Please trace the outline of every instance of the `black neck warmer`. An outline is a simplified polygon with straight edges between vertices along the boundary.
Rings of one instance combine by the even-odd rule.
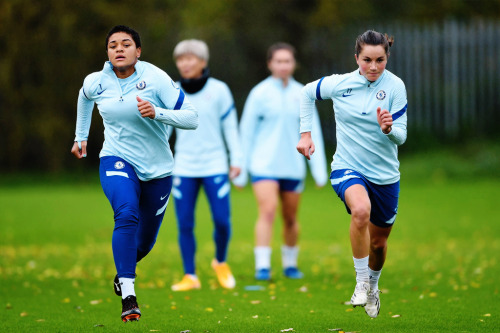
[[[210,75],[209,69],[208,68],[204,68],[201,77],[193,79],[186,79],[182,78],[180,79],[180,83],[183,89],[186,93],[192,94],[196,93],[202,89],[206,83]]]

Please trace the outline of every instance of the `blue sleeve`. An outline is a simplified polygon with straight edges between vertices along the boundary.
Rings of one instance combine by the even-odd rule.
[[[187,98],[184,93],[170,77],[164,72],[158,69],[158,87],[159,85],[158,97],[160,100],[163,107],[157,106],[155,104],[155,120],[177,128],[186,129],[196,129],[198,126],[198,115],[197,111]]]
[[[389,110],[393,118],[393,122],[392,129],[390,133],[386,135],[391,141],[398,145],[402,145],[406,141],[407,135],[407,110],[408,104],[406,91],[404,83],[400,80],[396,82],[396,86],[394,92],[393,100],[391,104],[391,110]]]
[[[300,133],[311,132],[313,124],[313,116],[315,109],[315,100],[331,99],[335,92],[335,88],[338,83],[339,75],[330,75],[332,76],[324,77],[308,84],[302,88],[300,106]]]

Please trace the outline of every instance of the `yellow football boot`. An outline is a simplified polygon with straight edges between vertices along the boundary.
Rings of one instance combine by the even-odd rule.
[[[182,280],[179,282],[171,286],[172,291],[186,291],[195,289],[199,289],[201,288],[201,284],[198,278],[194,275],[189,274],[185,274]]]
[[[217,277],[218,280],[221,286],[227,289],[232,289],[234,288],[236,284],[235,279],[227,263],[225,262],[220,263],[215,259],[214,258],[211,265],[214,270],[215,270]]]

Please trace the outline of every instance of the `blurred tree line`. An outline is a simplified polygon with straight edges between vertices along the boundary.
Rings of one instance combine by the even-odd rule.
[[[352,55],[356,36],[376,23],[403,22],[429,23],[451,18],[465,21],[479,17],[500,18],[500,0],[430,0],[412,1],[390,0],[381,1],[367,0],[340,1],[332,0],[184,0],[145,0],[141,1],[83,0],[1,0],[0,5],[0,77],[0,171],[38,170],[58,171],[83,167],[69,152],[74,138],[77,94],[86,75],[100,70],[107,59],[104,42],[108,29],[117,24],[129,25],[140,32],[143,44],[141,59],[152,63],[165,70],[175,80],[179,79],[172,57],[172,51],[177,42],[186,38],[205,39],[211,50],[210,68],[212,75],[228,83],[233,92],[239,113],[251,88],[268,75],[265,60],[267,46],[278,41],[287,41],[297,47],[299,64],[295,77],[304,84],[330,72],[337,63],[349,63],[353,70],[355,65]],[[89,161],[85,164],[97,164],[99,151],[103,140],[103,125],[98,113],[95,109],[89,139]],[[356,26],[356,34],[351,33]]]

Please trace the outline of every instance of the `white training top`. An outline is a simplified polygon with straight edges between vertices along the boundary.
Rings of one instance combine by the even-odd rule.
[[[245,168],[251,175],[275,178],[294,179],[305,179],[306,169],[305,157],[298,153],[296,146],[300,138],[299,128],[300,112],[300,93],[303,85],[291,78],[285,88],[282,80],[270,76],[252,89],[246,101],[240,125],[240,130],[245,160]],[[313,130],[312,134],[315,141],[316,151],[309,162],[310,169],[317,185],[321,186],[325,184],[328,178],[324,146],[319,117],[316,109],[313,104],[311,123]],[[240,176],[235,179],[234,183],[241,186],[245,185],[247,181],[247,172],[242,172]]]
[[[312,119],[315,106],[315,100],[332,99],[335,114],[336,126],[337,148],[331,166],[332,170],[347,169],[352,169],[361,173],[370,181],[376,184],[391,184],[397,182],[400,178],[397,146],[403,144],[407,136],[407,98],[405,86],[402,80],[387,70],[374,82],[369,81],[357,70],[350,73],[339,75],[332,75],[313,82],[306,85],[302,91],[301,104],[301,133],[313,130]],[[386,135],[382,132],[377,120],[377,107],[388,110],[392,114],[393,124],[391,132]]]
[[[228,164],[237,167],[242,167],[243,158],[238,130],[237,116],[233,98],[229,88],[225,83],[214,78],[208,78],[203,88],[198,92],[191,94],[186,94],[190,101],[198,111],[199,125],[195,131],[188,131],[176,128],[175,158],[174,175],[186,177],[204,177],[229,173]]]
[[[196,109],[189,103],[184,94],[165,72],[151,64],[146,62],[138,61],[135,66],[136,71],[126,79],[119,79],[113,71],[112,65],[108,60],[102,71],[93,73],[86,77],[79,94],[77,112],[76,134],[75,142],[87,141],[90,127],[93,108],[96,103],[104,124],[104,132],[105,140],[99,156],[116,156],[122,158],[133,166],[139,179],[146,181],[167,176],[172,173],[174,163],[168,140],[167,125],[188,129],[195,129],[198,125],[198,117]],[[149,118],[142,118],[137,106],[137,96],[150,102],[155,108],[156,116],[154,120]]]

